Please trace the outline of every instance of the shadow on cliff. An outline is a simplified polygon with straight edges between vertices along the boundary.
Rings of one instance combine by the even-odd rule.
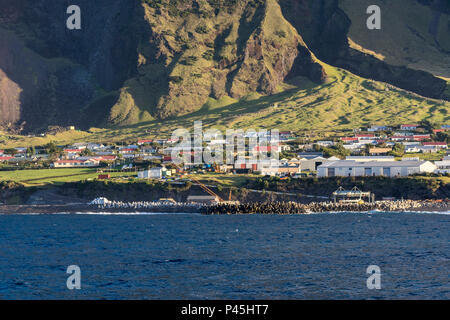
[[[445,98],[446,82],[425,71],[414,70],[406,67],[394,66],[388,64],[371,56],[350,48],[348,40],[349,29],[352,22],[345,12],[339,8],[339,2],[335,0],[281,0],[280,5],[286,18],[297,30],[313,53],[321,60],[331,65],[342,68],[366,78],[389,83],[403,89],[411,91],[426,97],[441,99]]]

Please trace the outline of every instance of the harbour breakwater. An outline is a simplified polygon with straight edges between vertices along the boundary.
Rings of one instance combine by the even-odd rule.
[[[265,202],[243,203],[226,203],[208,204],[168,202],[130,202],[110,201],[104,198],[98,198],[89,204],[90,207],[100,211],[121,212],[166,212],[199,213],[207,215],[258,214],[278,214],[282,215],[301,214],[331,212],[350,212],[381,211],[385,212],[402,211],[450,211],[450,202],[433,202],[409,200],[391,201],[378,201],[371,203],[323,202],[312,202],[308,204],[304,204],[295,202]]]
[[[156,202],[144,201],[127,202],[115,201],[110,201],[105,198],[98,198],[89,203],[89,206],[101,211],[118,212],[128,212],[132,211],[137,212],[157,212],[180,213],[196,213],[200,212],[202,208],[202,204],[179,202],[155,201]]]
[[[313,202],[308,204],[304,204],[293,202],[277,202],[259,203],[237,204],[220,204],[202,207],[202,213],[207,215],[224,214],[278,214],[282,215],[315,213],[332,212],[355,212],[378,211],[388,212],[401,211],[450,211],[450,204],[445,202],[440,203],[436,202],[431,203],[419,201],[406,200],[400,201],[379,201],[372,203],[345,203],[323,202]]]

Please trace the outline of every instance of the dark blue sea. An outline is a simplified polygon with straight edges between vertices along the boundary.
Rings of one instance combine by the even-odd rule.
[[[450,215],[422,213],[341,213],[289,216],[251,215],[229,216],[205,216],[189,214],[85,215],[70,214],[52,215],[0,215],[0,299],[450,299]],[[81,289],[69,290],[66,285],[68,265],[78,265],[81,270]],[[368,265],[378,265],[381,271],[381,289],[367,289]]]

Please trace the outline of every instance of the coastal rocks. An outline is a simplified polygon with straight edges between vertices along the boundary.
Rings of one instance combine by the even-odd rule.
[[[450,210],[450,202],[433,202],[409,200],[389,201],[378,201],[371,203],[323,202],[312,202],[308,204],[304,204],[291,201],[289,202],[264,202],[242,203],[219,203],[212,205],[205,205],[192,203],[159,201],[149,202],[145,201],[131,202],[111,201],[105,198],[100,197],[89,203],[88,206],[100,212],[154,212],[201,213],[207,215],[259,214],[288,215],[333,212],[362,212],[373,211],[390,212],[413,211],[446,211]]]
[[[207,215],[224,214],[279,214],[283,215],[294,214],[320,213],[325,212],[355,212],[378,211],[388,212],[399,211],[416,211],[420,210],[427,211],[441,211],[450,210],[450,203],[446,202],[438,203],[435,202],[431,203],[419,201],[407,200],[399,201],[379,201],[372,203],[364,203],[360,204],[356,203],[313,202],[308,204],[302,204],[294,202],[271,202],[263,203],[233,204],[218,204],[211,206],[202,207],[202,213]]]
[[[200,211],[201,205],[190,203],[182,203],[162,201],[149,202],[149,201],[126,202],[116,201],[111,201],[105,198],[101,197],[95,199],[87,205],[95,210],[101,212],[105,211],[112,212],[165,212],[180,213],[195,213]]]

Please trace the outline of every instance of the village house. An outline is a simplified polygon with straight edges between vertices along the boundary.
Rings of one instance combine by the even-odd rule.
[[[445,142],[423,142],[422,144],[423,146],[427,146],[434,147],[435,150],[438,151],[442,149],[447,149],[448,147],[447,143]]]
[[[427,140],[431,139],[431,135],[427,134],[425,135],[413,135],[413,140],[416,141],[420,141]]]
[[[437,168],[437,166],[431,162],[427,161],[378,161],[360,162],[352,160],[339,160],[341,161],[328,162],[318,167],[318,177],[330,177],[339,176],[343,177],[360,176],[375,176],[398,177],[403,177],[415,174],[424,173],[433,173]]]
[[[265,154],[274,153],[272,152],[278,153],[282,151],[281,145],[277,144],[279,145],[258,146],[255,146],[252,151],[255,156],[259,154]]]
[[[78,158],[78,160],[85,160],[92,159],[96,159],[100,161],[108,162],[112,162],[116,161],[118,157],[115,155],[105,155],[101,156],[95,155],[96,156],[82,157]]]
[[[138,140],[137,145],[139,145],[139,146],[151,144],[154,141],[150,139],[141,139],[143,140]]]
[[[347,150],[348,150],[353,154],[361,152],[363,149],[364,145],[362,145],[358,143],[353,143],[355,144],[344,144],[343,147]]]
[[[420,145],[409,145],[405,147],[405,153],[417,153],[421,152]]]
[[[123,148],[119,150],[119,153],[123,155],[129,154],[127,155],[133,154],[138,150],[134,148]]]
[[[410,136],[406,135],[395,135],[391,137],[391,140],[396,142],[407,141],[411,141],[413,140],[413,136],[411,134]]]
[[[381,126],[373,125],[367,130],[370,132],[388,131],[392,130],[390,129],[392,128],[385,126]]]
[[[316,144],[323,147],[330,147],[334,145],[335,143],[332,141],[317,141]]]
[[[283,132],[279,132],[279,137],[280,141],[285,141],[294,140],[295,138],[293,134],[289,131],[281,131]]]
[[[96,151],[95,154],[97,156],[110,156],[114,155],[114,152],[112,151]]]
[[[297,145],[298,150],[303,150],[301,151],[308,152],[314,150],[314,144],[310,143],[306,144],[301,144]]]
[[[214,139],[209,140],[208,144],[211,146],[223,146],[227,144],[225,143],[227,143],[225,139],[218,139],[214,138]]]
[[[162,160],[162,156],[152,155],[139,155],[140,158],[142,158],[142,160],[149,161]]]
[[[340,139],[342,140],[340,141],[343,141],[345,143],[354,143],[359,141],[360,140],[356,137],[344,137]]]
[[[64,149],[63,151],[67,159],[74,159],[78,157],[81,154],[82,150],[80,149]]]
[[[149,146],[143,146],[141,150],[143,154],[147,155],[150,154],[154,154],[158,152],[157,148],[156,148]]]
[[[14,148],[16,151],[16,153],[20,155],[21,154],[25,154],[27,150],[27,148],[23,147],[18,147]]]
[[[372,141],[377,138],[376,137],[374,134],[357,134],[355,137],[359,140],[357,141],[366,140]]]
[[[6,162],[11,160],[15,158],[11,156],[0,156],[0,162]]]
[[[437,168],[435,172],[439,174],[450,174],[450,159],[446,160],[438,161],[435,161],[435,166],[436,164]]]
[[[166,168],[167,167],[154,167],[156,168],[151,168],[147,170],[141,171],[138,172],[138,179],[161,179],[164,177],[169,177],[173,174],[171,170]]]
[[[76,149],[83,150],[87,148],[87,143],[81,142],[79,143],[75,143],[68,147],[70,149]]]
[[[94,167],[98,167],[100,163],[100,160],[98,159],[77,160],[64,159],[63,159],[53,162],[53,167],[56,168],[79,168]]]
[[[415,124],[404,124],[400,126],[400,128],[401,130],[414,131],[418,129],[419,127],[419,125]]]
[[[86,149],[96,152],[94,151],[102,151],[106,149],[107,149],[103,144],[97,143],[88,143],[86,147]]]
[[[261,175],[278,176],[292,176],[301,173],[301,163],[299,159],[293,159],[289,160],[283,159],[277,162],[272,161],[268,161],[265,165],[258,166],[258,170]]]
[[[234,169],[243,170],[249,170],[249,172],[262,171],[265,169],[273,168],[277,168],[279,165],[279,160],[276,159],[260,160],[254,157],[238,157],[234,163]]]

